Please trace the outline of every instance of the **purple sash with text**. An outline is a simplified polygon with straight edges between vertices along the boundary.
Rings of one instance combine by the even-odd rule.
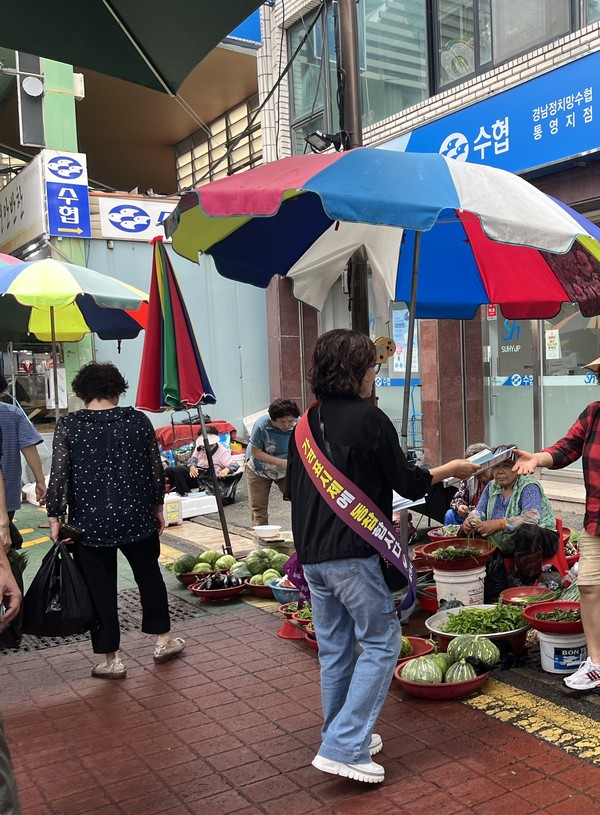
[[[407,581],[408,592],[400,605],[401,610],[412,607],[416,598],[416,571],[401,542],[396,536],[392,525],[385,515],[366,494],[328,460],[316,443],[308,422],[308,416],[305,412],[295,426],[295,441],[302,464],[316,489],[335,514],[350,528],[374,548],[390,565],[398,570]]]

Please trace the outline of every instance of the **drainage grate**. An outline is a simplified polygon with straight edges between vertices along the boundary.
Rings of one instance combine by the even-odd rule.
[[[142,615],[138,589],[128,589],[118,593],[118,606],[121,632],[139,631],[141,627]],[[62,637],[38,637],[31,635],[23,635],[21,644],[19,649],[0,649],[0,657],[21,652],[30,652],[82,642],[89,640],[89,633]],[[169,595],[169,607],[171,620],[174,624],[194,619],[206,614],[206,610]]]

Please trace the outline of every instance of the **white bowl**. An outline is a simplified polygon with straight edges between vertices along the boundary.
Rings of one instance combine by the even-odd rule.
[[[280,531],[282,527],[279,525],[260,525],[253,527],[254,532],[262,539],[266,540],[273,539],[278,539]]]
[[[495,608],[495,604],[482,604],[448,609],[438,612],[425,620],[425,625],[430,632],[437,635],[441,635],[447,638],[452,639],[460,635],[455,633],[442,631],[442,626],[447,622],[450,615],[456,614],[463,610],[468,608],[486,610]],[[509,636],[522,632],[529,628],[529,624],[525,622],[523,626],[507,632],[501,632],[482,635],[487,638],[492,639],[505,639]]]

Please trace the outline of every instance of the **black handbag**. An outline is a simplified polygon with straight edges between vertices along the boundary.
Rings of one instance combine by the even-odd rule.
[[[93,607],[87,587],[66,546],[62,541],[57,541],[45,556],[24,598],[23,632],[41,637],[48,636],[59,637],[85,633],[90,629],[93,617]]]

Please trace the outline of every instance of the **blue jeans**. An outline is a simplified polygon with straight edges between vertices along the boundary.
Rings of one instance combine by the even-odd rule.
[[[318,652],[321,671],[321,691],[324,720],[319,756],[351,764],[370,762],[369,745],[375,723],[388,691],[401,646],[401,631],[392,596],[384,581],[378,555],[372,557],[334,560],[302,566],[310,589],[314,623],[319,646]]]

